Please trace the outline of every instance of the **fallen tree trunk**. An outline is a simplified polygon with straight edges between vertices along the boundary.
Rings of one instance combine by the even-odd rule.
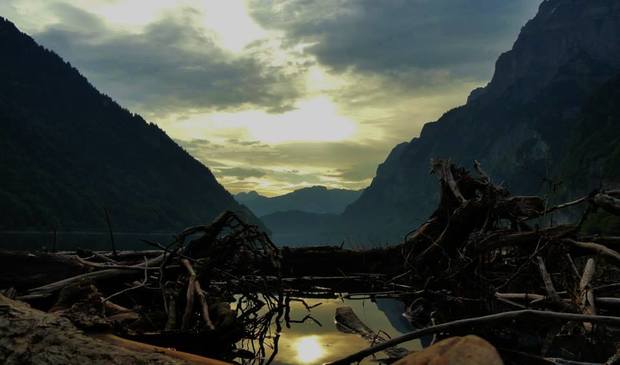
[[[222,365],[227,363],[194,355],[163,349],[153,346],[104,335],[105,341],[90,337],[81,332],[66,319],[57,315],[43,312],[32,308],[22,302],[11,300],[0,294],[0,363],[7,364],[51,364],[82,365],[86,363],[101,364],[150,364],[173,365],[189,364]]]

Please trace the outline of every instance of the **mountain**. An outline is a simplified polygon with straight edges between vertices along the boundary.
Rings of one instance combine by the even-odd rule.
[[[104,209],[108,210],[115,230],[138,231],[177,231],[187,226],[207,223],[224,210],[238,211],[257,222],[250,212],[239,204],[216,180],[210,170],[188,154],[155,125],[122,108],[109,97],[100,93],[74,68],[54,53],[36,44],[34,40],[21,32],[8,20],[0,17],[0,145],[0,230],[38,230],[55,226],[60,230],[106,230]]]
[[[347,205],[354,201],[361,195],[361,191],[357,191],[342,189],[329,189],[323,186],[314,186],[296,190],[290,193],[274,197],[266,197],[259,194],[254,191],[235,194],[237,201],[245,205],[258,216],[262,216],[278,212],[289,211],[298,211],[310,213],[329,214],[339,214],[343,212]]]
[[[573,133],[571,145],[565,157],[561,160],[558,175],[570,181],[570,184],[562,185],[559,190],[565,196],[570,195],[584,195],[599,187],[612,189],[620,187],[620,75],[609,81],[590,97],[584,108],[578,124]],[[585,223],[585,229],[596,233],[607,233],[620,234],[620,218],[601,212],[596,212]]]
[[[564,195],[571,196],[615,179],[620,169],[619,160],[603,156],[610,151],[617,153],[618,124],[610,122],[613,103],[606,103],[606,109],[588,108],[597,95],[605,95],[612,100],[618,84],[608,84],[620,71],[620,3],[616,0],[545,0],[540,6],[537,15],[523,27],[512,49],[498,57],[493,78],[486,87],[474,90],[465,105],[449,111],[438,120],[425,125],[419,137],[395,147],[377,170],[376,176],[358,200],[348,206],[342,217],[346,231],[382,236],[394,241],[401,239],[404,234],[421,223],[430,214],[438,199],[435,178],[428,174],[430,158],[449,158],[462,165],[471,166],[474,160],[479,160],[495,181],[501,182],[516,194],[531,194],[546,191],[549,181],[562,182]],[[583,180],[575,179],[570,170],[575,161],[579,161]],[[596,165],[589,165],[586,158],[594,158]]]

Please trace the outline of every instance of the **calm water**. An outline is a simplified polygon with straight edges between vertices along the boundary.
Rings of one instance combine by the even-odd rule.
[[[46,249],[51,250],[54,246],[54,240],[56,250],[75,250],[79,248],[83,249],[98,250],[111,250],[109,232],[57,232],[55,238],[53,232],[0,232],[0,249],[13,250],[37,250]],[[153,249],[153,247],[142,242],[141,239],[167,244],[173,240],[173,233],[125,233],[119,232],[114,234],[114,241],[117,249],[135,250],[148,249]]]
[[[290,329],[283,325],[278,342],[278,352],[272,364],[278,365],[301,364],[320,364],[340,358],[370,346],[368,342],[356,334],[343,333],[337,329],[334,318],[336,309],[341,306],[350,306],[361,320],[375,332],[382,330],[391,337],[398,336],[413,329],[402,315],[404,308],[402,302],[392,299],[376,299],[374,302],[368,299],[305,299],[308,305],[323,304],[308,311],[302,303],[296,302],[291,302],[291,320],[301,320],[309,313],[320,325],[311,320],[307,320],[303,323],[291,323]],[[400,346],[409,350],[416,350],[421,348],[420,341],[410,341]],[[361,362],[361,364],[378,364],[370,357]],[[269,342],[266,347],[268,358],[272,352]],[[376,358],[386,358],[385,353],[380,353]],[[260,362],[247,361],[243,364],[259,364]],[[251,350],[251,344],[245,343],[244,348]],[[273,336],[277,333],[273,328]]]

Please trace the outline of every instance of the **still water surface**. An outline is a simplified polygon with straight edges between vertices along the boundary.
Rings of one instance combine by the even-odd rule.
[[[279,365],[308,364],[306,365],[320,364],[340,358],[370,346],[368,342],[356,334],[344,333],[338,330],[334,320],[336,309],[341,306],[350,306],[361,320],[375,332],[382,330],[391,337],[398,336],[413,329],[402,315],[405,308],[402,302],[394,299],[377,299],[373,301],[369,299],[319,299],[305,298],[306,303],[311,306],[320,303],[322,304],[308,311],[301,302],[291,302],[291,320],[301,320],[309,313],[320,325],[311,320],[307,320],[303,323],[291,323],[290,329],[283,325],[278,342],[278,352],[272,364]],[[409,350],[417,350],[421,348],[420,341],[410,341],[400,346]],[[361,364],[377,364],[374,358],[370,357],[361,362]],[[267,359],[273,351],[266,345]],[[386,354],[380,353],[377,358],[386,358]],[[249,350],[251,346],[246,343],[244,347]],[[260,363],[248,361],[247,365]]]

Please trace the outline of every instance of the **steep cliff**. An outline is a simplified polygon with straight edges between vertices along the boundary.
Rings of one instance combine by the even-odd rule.
[[[343,217],[348,231],[364,231],[367,235],[384,234],[394,241],[420,223],[428,216],[438,197],[434,178],[428,175],[430,158],[449,158],[458,163],[470,166],[474,159],[479,160],[496,181],[502,182],[515,193],[540,193],[548,179],[563,180],[568,187],[571,183],[570,176],[561,176],[567,171],[558,168],[569,151],[575,146],[574,131],[583,119],[583,107],[592,94],[620,71],[620,2],[613,0],[547,0],[541,4],[537,15],[525,25],[512,49],[499,57],[493,78],[486,87],[474,90],[465,105],[449,111],[437,121],[426,124],[419,137],[396,147],[384,163],[380,165],[375,178],[359,199],[348,207]],[[601,118],[594,118],[586,128],[597,128]]]

